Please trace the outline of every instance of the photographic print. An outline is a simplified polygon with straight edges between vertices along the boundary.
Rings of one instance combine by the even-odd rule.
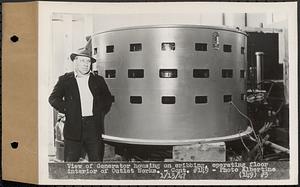
[[[296,3],[222,3],[218,2],[200,3],[179,2],[167,3],[104,3],[38,2],[38,171],[40,184],[293,184],[297,182],[297,146],[297,112],[292,110],[297,106],[297,59],[296,10],[291,8]]]

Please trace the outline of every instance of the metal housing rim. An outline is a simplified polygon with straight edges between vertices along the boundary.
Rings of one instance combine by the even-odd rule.
[[[247,33],[240,30],[234,29],[230,27],[222,26],[217,26],[199,25],[194,25],[176,24],[167,24],[163,25],[147,25],[139,26],[123,27],[115,29],[113,29],[93,34],[93,37],[97,35],[106,33],[119,31],[132,30],[142,29],[159,28],[189,28],[206,29],[224,30],[226,31],[234,32],[248,36],[248,34]]]
[[[232,135],[220,137],[211,138],[203,139],[198,139],[178,140],[152,140],[142,139],[128,138],[124,138],[107,135],[102,134],[102,138],[106,141],[118,143],[130,144],[141,145],[183,145],[197,143],[208,143],[215,142],[232,141],[250,134],[253,131],[251,127],[249,125],[248,128],[244,131],[240,133]]]

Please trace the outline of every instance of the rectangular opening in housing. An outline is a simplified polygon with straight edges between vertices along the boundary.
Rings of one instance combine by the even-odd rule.
[[[193,69],[193,77],[196,78],[208,78],[209,76],[209,69]]]
[[[161,102],[163,103],[161,104],[175,104],[176,100],[176,97],[174,96],[162,96]]]
[[[97,53],[97,48],[94,48],[94,53],[92,54],[96,55]]]
[[[208,96],[196,96],[195,99],[195,103],[198,104],[203,104],[208,102],[207,97]]]
[[[233,70],[231,69],[222,69],[222,77],[225,78],[232,78],[233,76]]]
[[[129,69],[128,72],[128,78],[144,78],[144,69]]]
[[[175,43],[173,42],[163,42],[161,45],[161,50],[164,51],[174,51],[175,49]]]
[[[134,44],[130,44],[130,50],[131,52],[136,51],[142,51],[142,44],[140,43],[132,43]]]
[[[232,101],[232,95],[224,95],[223,100],[225,103],[228,102]]]
[[[232,46],[230,45],[225,44],[224,46],[223,44],[223,51],[226,52],[232,52]]]
[[[114,45],[108,45],[110,46],[106,46],[106,53],[113,53],[114,51]]]
[[[241,47],[241,54],[245,54],[245,47]]]
[[[140,96],[130,96],[130,103],[133,104],[141,104],[142,102],[142,97]]]
[[[245,70],[240,70],[240,78],[245,78]]]
[[[177,69],[161,69],[160,68],[159,73],[160,78],[177,78]]]
[[[116,70],[105,70],[105,78],[116,78]]]
[[[207,51],[207,43],[195,43],[195,50],[198,51]]]

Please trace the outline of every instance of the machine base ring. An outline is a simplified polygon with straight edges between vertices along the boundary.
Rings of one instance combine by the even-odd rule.
[[[232,135],[220,137],[210,138],[202,139],[198,139],[178,140],[155,140],[128,138],[117,137],[108,135],[102,135],[102,138],[106,141],[111,142],[128,144],[143,145],[182,145],[199,143],[203,143],[220,142],[231,141],[240,138],[249,134],[252,133],[252,129],[249,125],[248,128],[244,131],[240,133]]]

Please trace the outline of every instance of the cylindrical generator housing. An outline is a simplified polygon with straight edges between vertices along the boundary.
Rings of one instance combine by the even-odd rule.
[[[131,27],[112,30],[95,34],[92,38],[93,54],[97,61],[97,71],[105,78],[114,98],[111,110],[105,118],[105,130],[104,139],[115,142],[135,144],[158,145],[165,145],[184,144],[193,142],[212,141],[226,141],[234,137],[238,138],[248,131],[247,120],[238,112],[237,107],[242,113],[246,113],[246,76],[247,58],[246,54],[247,36],[244,32],[230,28],[192,25],[162,25],[158,26],[151,26]]]

